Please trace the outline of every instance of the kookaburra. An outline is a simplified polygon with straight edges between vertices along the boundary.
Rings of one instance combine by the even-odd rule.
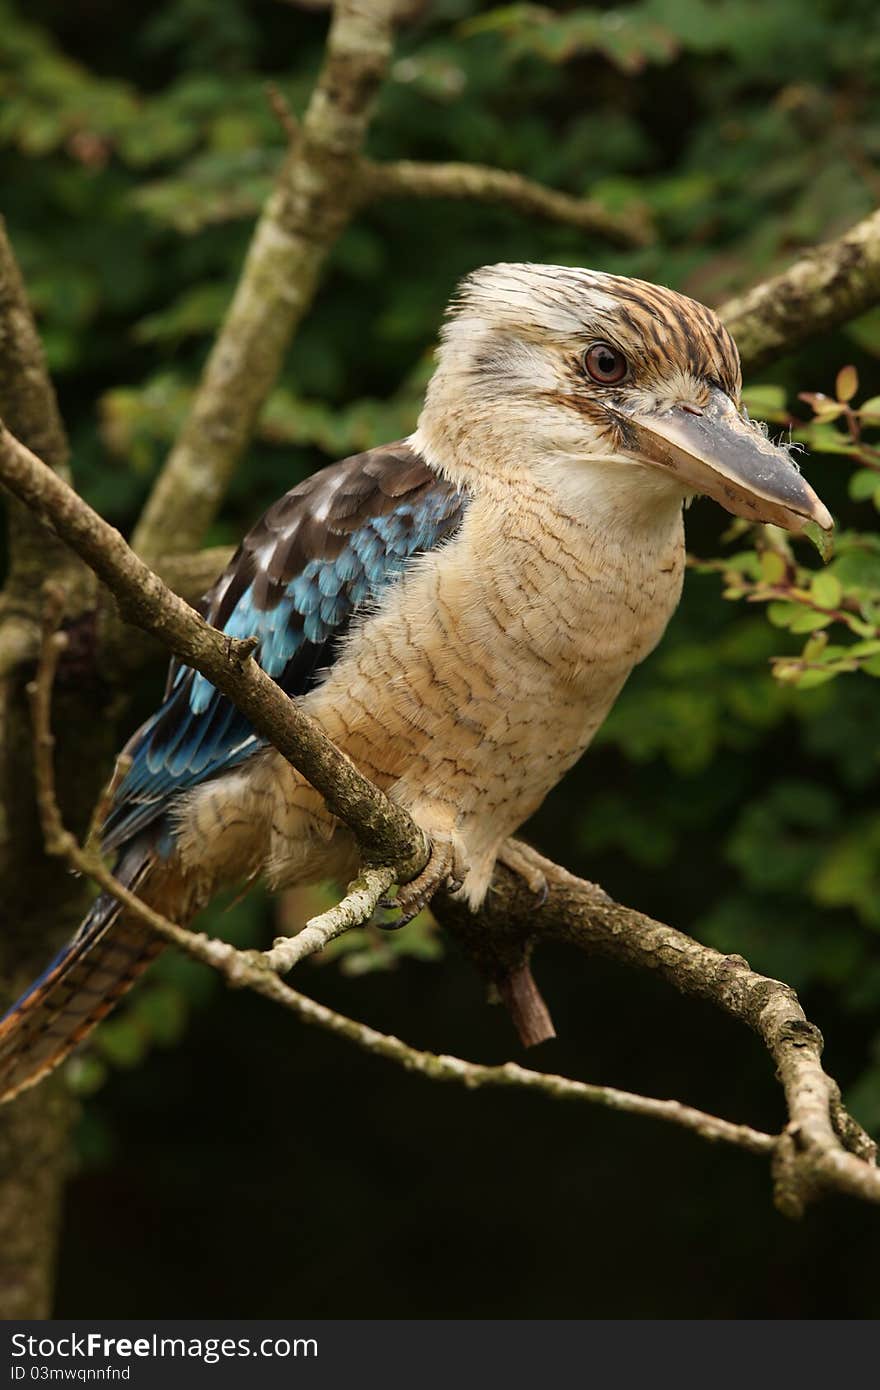
[[[260,665],[393,800],[405,806],[431,839],[434,855],[421,884],[400,891],[404,916],[418,908],[432,887],[446,881],[478,909],[506,842],[589,745],[633,668],[657,645],[679,600],[684,566],[683,505],[695,494],[707,494],[737,516],[801,531],[808,520],[830,529],[832,518],[791,459],[740,407],[740,361],[732,338],[713,311],[666,288],[588,270],[537,264],[499,264],[478,270],[463,281],[448,312],[437,364],[414,435],[324,468],[275,502],[251,531],[201,606],[208,620],[228,635],[257,637]],[[357,867],[352,834],[331,818],[318,794],[201,675],[172,662],[164,703],[126,745],[131,760],[105,824],[104,848],[118,852],[117,876],[170,918],[186,923],[223,885],[263,878],[273,887],[352,876]],[[0,1094],[9,1098],[57,1065],[111,1007],[158,950],[156,939],[102,894],[70,943],[0,1023]]]

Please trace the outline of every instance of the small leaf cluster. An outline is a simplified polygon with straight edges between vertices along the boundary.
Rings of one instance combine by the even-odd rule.
[[[833,556],[824,570],[811,569],[778,527],[752,528],[754,546],[712,562],[695,562],[696,568],[721,572],[725,598],[765,604],[769,624],[793,637],[806,638],[799,649],[772,657],[775,678],[807,691],[846,673],[859,672],[880,678],[880,536],[852,528],[837,535]],[[799,394],[812,411],[811,419],[802,422],[786,413],[782,388],[758,388],[744,394],[748,409],[787,425],[794,439],[806,445],[811,454],[838,455],[856,465],[848,480],[849,498],[856,503],[870,501],[875,510],[880,506],[880,451],[872,436],[880,430],[880,397],[871,397],[858,407],[853,404],[859,386],[857,371],[851,364],[838,371],[834,397],[815,392]]]

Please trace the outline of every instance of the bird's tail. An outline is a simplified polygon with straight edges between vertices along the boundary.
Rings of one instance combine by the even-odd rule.
[[[116,899],[102,893],[73,937],[0,1021],[0,1104],[35,1084],[64,1059],[108,1013],[162,948],[162,943],[147,928],[125,915]],[[126,887],[137,888],[143,884],[155,862],[152,847],[143,838],[128,847],[116,869],[116,876]]]

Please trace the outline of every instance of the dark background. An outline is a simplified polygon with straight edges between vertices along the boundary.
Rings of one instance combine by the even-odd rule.
[[[57,1316],[876,1317],[878,1214],[839,1199],[792,1225],[774,1213],[765,1163],[650,1122],[519,1094],[468,1094],[406,1076],[167,955],[68,1072],[82,1099],[75,1170],[65,1210]],[[459,275],[505,257],[579,263],[658,280],[716,303],[871,211],[880,185],[879,40],[873,1],[648,0],[614,10],[559,5],[543,17],[451,0],[430,6],[407,28],[370,137],[370,155],[491,162],[624,209],[636,199],[649,206],[659,234],[647,249],[626,252],[492,207],[399,201],[370,208],[344,236],[210,542],[233,541],[279,493],[321,464],[412,428],[442,307]],[[77,479],[87,498],[122,528],[130,528],[181,416],[283,145],[263,89],[270,76],[301,111],[319,56],[327,17],[277,0],[180,0],[128,4],[1,0],[0,154],[4,209],[41,323],[74,445]],[[862,1122],[880,1130],[878,710],[873,678],[854,674],[807,693],[774,684],[767,661],[789,641],[754,608],[723,601],[717,577],[695,573],[662,649],[633,678],[596,746],[527,828],[537,845],[621,898],[794,984],[828,1040],[827,1063]],[[548,949],[535,967],[561,1037],[528,1060],[556,1071],[688,1102],[763,1127],[783,1122],[781,1098],[765,1053],[743,1030],[649,977]],[[488,1061],[521,1058],[504,1014],[487,1006],[473,970],[422,921],[390,941],[361,932],[334,960],[303,968],[303,989],[416,1045]],[[764,372],[795,403],[798,390],[830,390],[843,363],[858,365],[861,398],[880,393],[880,313]],[[205,919],[207,929],[259,944],[316,905],[316,893],[273,903],[258,895]],[[830,455],[811,461],[809,475],[844,524],[874,531],[874,507],[847,500],[848,460]],[[153,669],[118,704],[120,740],[154,707],[163,677]],[[718,554],[727,519],[705,502],[688,519],[691,551]]]

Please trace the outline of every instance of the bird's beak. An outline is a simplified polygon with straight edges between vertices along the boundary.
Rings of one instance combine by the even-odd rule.
[[[708,402],[704,406],[678,405],[656,412],[615,412],[627,453],[674,473],[685,491],[709,495],[733,514],[757,522],[770,522],[797,534],[811,521],[827,532],[834,526],[827,508],[799,472],[786,451],[770,442],[758,427],[739,413],[731,399],[722,391],[713,387]]]

